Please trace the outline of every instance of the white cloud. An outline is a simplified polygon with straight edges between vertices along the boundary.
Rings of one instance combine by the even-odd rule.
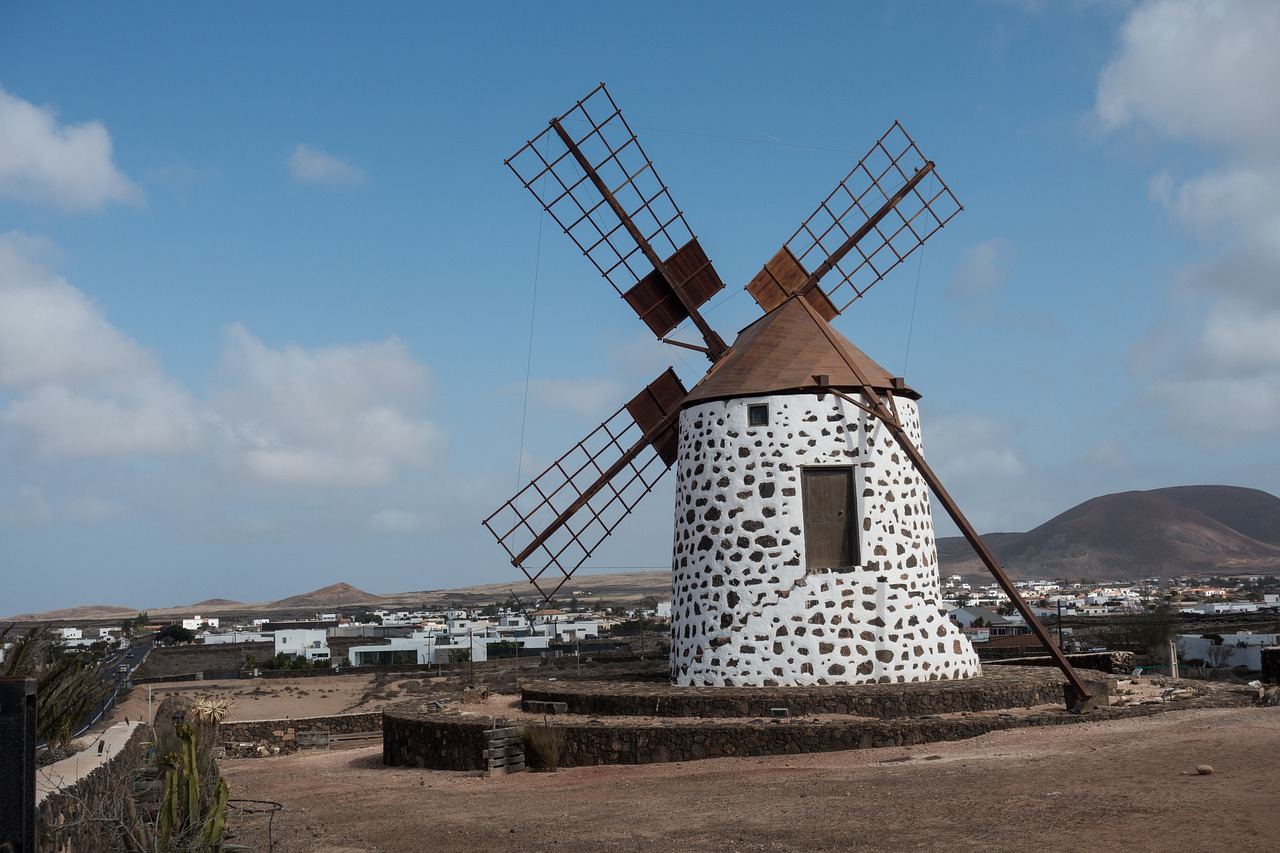
[[[9,404],[0,410],[0,421],[29,433],[41,453],[70,456],[181,452],[198,444],[202,425],[190,394],[165,376],[148,352],[109,323],[99,308],[77,289],[44,266],[51,249],[47,242],[11,231],[0,235],[0,388],[12,395]]]
[[[0,492],[0,523],[12,525],[30,525],[47,523],[54,520],[55,514],[52,506],[41,487],[30,484],[22,484],[9,492]]]
[[[221,439],[214,448],[227,465],[261,482],[328,486],[374,485],[394,480],[401,467],[426,464],[440,440],[439,430],[421,415],[430,375],[399,340],[309,349],[294,345],[270,348],[238,324],[227,329],[217,388],[204,402],[164,374],[151,354],[114,326],[83,292],[49,270],[45,264],[53,249],[48,242],[17,233],[0,234],[0,390],[10,398],[0,411],[0,423],[27,435],[41,453],[62,457],[167,454],[208,448],[210,424]]]
[[[4,412],[3,422],[30,432],[42,453],[65,457],[180,453],[197,447],[203,426],[186,392],[163,378],[138,378],[132,386],[122,384],[103,393],[78,391],[58,384],[44,385],[12,402]]]
[[[335,186],[352,186],[364,183],[367,177],[364,170],[316,147],[300,142],[287,157],[287,165],[290,173],[296,182]]]
[[[1042,489],[1043,472],[1029,471],[1020,452],[1014,424],[1006,419],[968,412],[954,412],[931,417],[926,411],[923,415],[923,452],[970,521],[981,531],[1025,530],[1044,520],[1049,507]],[[941,535],[951,535],[952,526],[941,506],[935,506],[933,517]]]
[[[140,190],[113,162],[111,136],[101,123],[93,121],[76,124],[60,124],[52,108],[37,106],[0,88],[0,196],[49,205],[72,211],[98,210],[110,202],[137,202],[143,197]]]
[[[530,410],[546,409],[569,413],[586,418],[603,415],[614,410],[630,397],[619,382],[612,379],[599,378],[595,379],[530,379],[528,390]],[[524,383],[507,385],[500,393],[508,395],[521,396],[524,392]]]
[[[365,486],[390,482],[401,467],[427,464],[441,440],[440,431],[419,414],[429,386],[429,370],[413,359],[402,342],[392,339],[375,343],[309,349],[290,344],[278,349],[269,347],[238,324],[227,329],[218,385],[210,402],[224,439],[223,456],[230,465],[260,481],[294,485]]]
[[[1154,0],[1135,8],[1124,26],[1118,54],[1100,75],[1094,115],[1105,129],[1141,128],[1169,138],[1202,143],[1217,151],[1220,161],[1200,174],[1180,179],[1163,169],[1150,180],[1148,193],[1180,225],[1216,249],[1211,258],[1183,268],[1178,279],[1189,296],[1187,326],[1199,330],[1177,342],[1168,328],[1160,334],[1160,365],[1149,357],[1154,338],[1136,343],[1132,359],[1154,373],[1145,395],[1163,405],[1173,426],[1203,440],[1226,434],[1259,438],[1280,429],[1280,204],[1280,99],[1268,96],[1280,85],[1280,4],[1266,0],[1196,2]]]
[[[1148,397],[1165,406],[1178,430],[1201,443],[1214,444],[1224,435],[1248,438],[1272,437],[1280,426],[1280,309],[1263,308],[1227,298],[1211,306],[1198,338],[1178,356],[1172,370],[1152,383],[1147,392]]]
[[[121,502],[96,496],[89,495],[69,499],[65,503],[64,513],[69,519],[86,523],[95,523],[123,518],[128,514],[128,507]]]
[[[1003,238],[996,238],[973,245],[961,256],[951,282],[946,292],[949,297],[962,299],[982,296],[990,293],[1004,285],[1012,272],[1016,256],[1016,249],[1012,242]]]
[[[23,526],[53,523],[57,521],[69,521],[79,523],[96,523],[121,518],[127,514],[127,508],[123,503],[91,495],[84,495],[56,501],[49,498],[40,486],[29,484],[22,484],[9,493],[0,492],[0,524]]]
[[[1280,310],[1264,310],[1227,300],[1214,305],[1208,315],[1194,354],[1196,361],[1212,375],[1228,373],[1247,377],[1280,370]]]
[[[968,414],[954,414],[931,419],[925,426],[928,457],[950,475],[960,478],[976,476],[988,478],[1009,478],[1022,476],[1027,470],[1013,447],[1013,430],[1008,422],[987,416]]]
[[[398,534],[412,534],[438,525],[438,519],[432,513],[416,512],[395,508],[384,508],[374,513],[369,520],[369,527],[380,532]]]
[[[1080,456],[1080,461],[1088,466],[1113,470],[1128,467],[1130,463],[1129,454],[1121,444],[1113,440],[1106,439],[1086,449]]]
[[[1140,4],[1123,25],[1119,53],[1100,74],[1094,114],[1107,131],[1142,123],[1165,135],[1201,140],[1234,148],[1269,148],[1280,133],[1280,98],[1274,97],[1274,87],[1280,78],[1280,4],[1267,0],[1161,0]]]

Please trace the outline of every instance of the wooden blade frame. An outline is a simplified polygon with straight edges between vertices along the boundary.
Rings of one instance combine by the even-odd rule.
[[[657,337],[662,338],[687,318],[692,320],[707,343],[708,354],[714,361],[727,347],[696,310],[724,286],[677,205],[605,86],[601,84],[565,114],[551,120],[549,127],[509,158],[506,164],[602,275],[629,304]]]
[[[799,290],[827,321],[850,306],[964,208],[900,123],[896,121],[795,232],[782,249],[748,285],[748,290],[766,312]],[[833,269],[838,276],[821,289],[821,295],[809,292]]]
[[[543,597],[549,600],[579,567],[656,484],[676,458],[678,411],[687,393],[675,372],[669,369],[531,481],[482,522]]]

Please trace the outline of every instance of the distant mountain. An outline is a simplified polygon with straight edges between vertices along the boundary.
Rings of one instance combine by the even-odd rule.
[[[1012,576],[1023,578],[1087,577],[1094,579],[1122,579],[1151,576],[1165,577],[1183,574],[1269,572],[1280,570],[1280,498],[1259,490],[1227,486],[1185,486],[1105,495],[1083,502],[1028,532],[987,534],[983,537]],[[939,557],[944,574],[976,574],[986,571],[963,537],[938,539]]]
[[[1100,580],[1189,574],[1280,573],[1280,498],[1259,490],[1227,486],[1184,486],[1106,495],[1085,501],[1026,533],[984,533],[984,538],[1014,578],[1085,577]],[[376,595],[342,582],[273,602],[243,603],[219,597],[180,607],[151,607],[148,611],[153,620],[174,619],[200,612],[244,615],[356,605],[471,605],[503,600],[513,588],[528,600],[534,598],[530,587],[512,578],[499,584]],[[576,575],[562,591],[564,598],[575,592],[599,600],[635,602],[649,596],[661,599],[671,594],[669,571]],[[117,621],[147,607],[88,605],[40,613],[0,617],[0,621]],[[984,568],[962,537],[937,540],[943,574],[985,574]]]
[[[347,605],[380,603],[384,600],[382,596],[366,592],[346,583],[340,582],[308,592],[272,602],[267,606],[280,609],[319,607],[333,605]]]
[[[126,616],[133,617],[139,612],[135,608],[112,605],[103,605],[86,605],[38,613],[27,613],[3,617],[0,621],[65,621],[85,619],[118,619]]]

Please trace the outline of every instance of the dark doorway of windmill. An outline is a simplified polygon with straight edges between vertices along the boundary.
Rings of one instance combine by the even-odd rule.
[[[854,487],[854,468],[847,466],[824,466],[802,468],[802,504],[807,565],[809,569],[852,567],[859,563],[857,537],[855,528],[856,506]]]

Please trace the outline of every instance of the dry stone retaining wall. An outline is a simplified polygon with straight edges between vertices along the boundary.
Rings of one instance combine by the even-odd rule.
[[[1261,651],[1262,679],[1265,683],[1280,684],[1280,646],[1263,648]]]
[[[280,752],[292,752],[298,750],[297,733],[301,731],[327,731],[331,734],[360,734],[382,731],[383,716],[380,711],[305,718],[289,718],[277,720],[236,721],[219,723],[218,738],[224,744],[237,744],[252,743],[255,747],[247,751],[232,750],[238,756],[248,756],[256,754],[256,747],[279,747]]]
[[[114,845],[121,840],[117,824],[102,817],[114,814],[122,799],[133,795],[133,781],[150,763],[148,750],[155,735],[152,726],[137,725],[122,748],[105,762],[66,788],[50,792],[37,806],[37,848],[42,853],[62,853],[66,851],[88,851],[119,849]],[[186,700],[169,696],[158,704],[154,714],[159,726],[176,715],[184,714],[188,706]]]
[[[396,706],[383,711],[383,760],[386,765],[462,771],[488,771],[490,766],[488,752],[491,742],[500,732],[505,738],[511,732],[505,721],[421,711],[427,703],[415,702],[405,706]]]
[[[971,642],[940,612],[938,567],[927,487],[885,426],[838,397],[795,394],[702,403],[681,411],[673,569],[671,679],[681,685],[730,686],[815,685],[960,679],[982,672]],[[857,497],[860,565],[847,569],[809,569],[806,564],[801,470],[808,466],[852,466]],[[893,398],[910,440],[920,445],[919,411],[913,399]],[[767,404],[770,424],[753,428],[747,422],[747,405]]]
[[[717,717],[768,717],[774,708],[786,708],[791,715],[818,714],[847,714],[884,719],[916,715],[1020,708],[1061,702],[1063,677],[1055,667],[989,667],[982,676],[969,680],[877,685],[835,685],[819,687],[743,688],[704,688],[642,683],[527,681],[521,689],[524,701],[564,702],[570,714],[610,716]],[[1105,679],[1102,673],[1083,672],[1084,678]]]
[[[623,722],[551,717],[545,724],[564,732],[560,767],[606,764],[632,764],[693,760],[716,757],[791,754],[908,745],[969,738],[997,730],[1132,718],[1185,709],[1247,706],[1253,701],[1248,690],[1215,688],[1198,682],[1181,682],[1201,689],[1193,697],[1152,704],[1098,708],[1085,715],[1069,714],[1061,705],[1061,686],[1056,702],[1060,707],[1016,714],[992,712],[973,714],[929,715],[878,720],[857,718],[713,719],[699,721]],[[483,770],[488,730],[512,725],[509,721],[422,712],[422,702],[389,707],[384,728],[384,764],[454,770]]]

